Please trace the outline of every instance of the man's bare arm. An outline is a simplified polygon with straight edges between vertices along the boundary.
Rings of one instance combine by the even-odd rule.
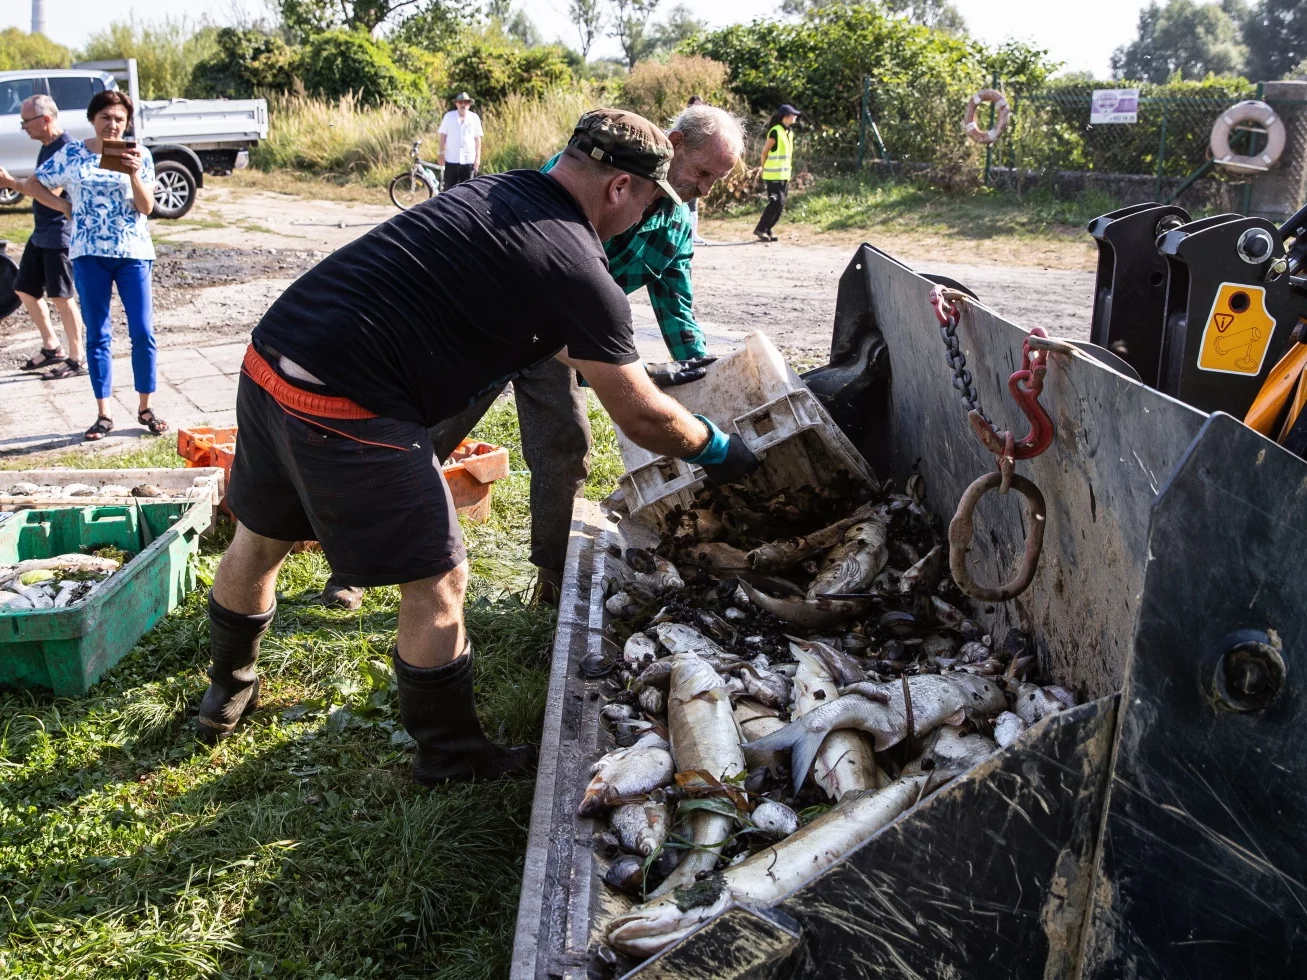
[[[72,206],[65,196],[56,193],[45,187],[34,175],[16,181],[15,186],[19,192],[52,209],[60,211],[66,215],[71,216],[72,212]]]
[[[619,429],[636,444],[654,453],[677,458],[693,457],[706,447],[712,435],[707,427],[673,399],[664,394],[652,383],[643,364],[639,362],[622,366],[594,361],[569,359],[564,350],[558,358],[579,371],[593,389]]]

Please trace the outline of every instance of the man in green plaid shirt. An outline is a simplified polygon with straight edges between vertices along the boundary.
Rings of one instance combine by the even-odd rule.
[[[512,380],[525,457],[531,476],[531,562],[537,567],[536,600],[556,605],[561,582],[574,501],[581,493],[588,475],[591,438],[586,398],[570,368],[551,358]],[[647,366],[651,377],[662,388],[702,378],[709,362],[703,333],[693,315],[690,269],[693,247],[689,209],[663,196],[632,229],[604,243],[611,274],[628,295],[645,286],[673,363]],[[682,111],[667,134],[676,150],[667,179],[683,201],[705,196],[714,184],[733,169],[743,152],[743,134],[738,120],[720,109],[699,103]],[[505,388],[493,389],[469,409],[430,430],[437,459],[446,459]],[[330,579],[320,601],[355,609],[362,601],[362,590],[344,587]],[[558,154],[541,169],[547,172],[558,159]]]

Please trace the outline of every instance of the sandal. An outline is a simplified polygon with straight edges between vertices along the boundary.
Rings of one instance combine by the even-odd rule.
[[[156,436],[161,435],[169,429],[168,424],[157,416],[152,409],[147,408],[138,413],[138,423],[146,426],[151,434]]]
[[[44,380],[50,381],[85,375],[87,373],[84,365],[80,362],[71,358],[65,358],[64,363],[53,368],[42,376]]]
[[[104,416],[98,416],[94,425],[87,430],[84,434],[85,441],[98,441],[114,429],[114,423],[112,418]]]
[[[38,356],[42,359],[38,361],[35,356],[30,358],[20,367],[24,371],[32,371],[46,367],[58,360],[66,358],[66,354],[61,346],[52,349],[42,348]]]

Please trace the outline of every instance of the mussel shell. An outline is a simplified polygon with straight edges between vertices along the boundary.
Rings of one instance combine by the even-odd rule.
[[[597,653],[590,653],[583,657],[578,666],[579,671],[581,676],[588,679],[595,679],[607,676],[613,672],[615,665],[610,657]]]
[[[625,894],[635,896],[640,894],[644,882],[643,863],[641,858],[628,854],[622,854],[613,860],[604,876],[604,882],[616,890]]]
[[[593,846],[594,852],[602,858],[611,858],[621,854],[622,850],[618,836],[614,833],[608,830],[595,834]]]
[[[899,611],[891,611],[882,615],[878,621],[878,627],[893,636],[906,639],[917,635],[920,629],[917,619],[911,613]]]

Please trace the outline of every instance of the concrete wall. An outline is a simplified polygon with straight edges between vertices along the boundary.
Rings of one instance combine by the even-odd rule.
[[[1307,81],[1264,82],[1263,99],[1274,107],[1286,126],[1286,147],[1279,161],[1268,172],[1253,179],[1250,213],[1274,219],[1287,217],[1307,201]]]

